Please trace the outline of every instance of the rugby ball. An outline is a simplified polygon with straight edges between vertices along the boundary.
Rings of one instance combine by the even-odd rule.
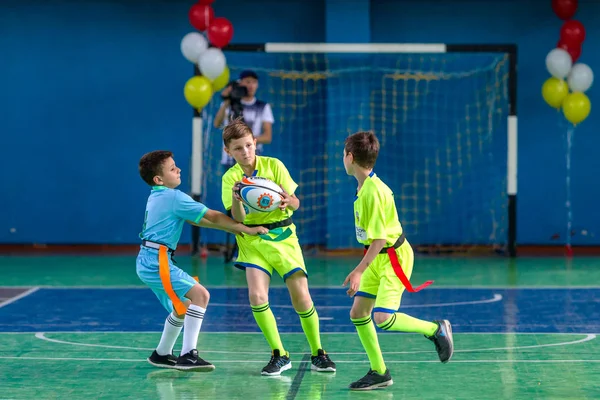
[[[252,176],[254,177],[244,177],[239,185],[239,192],[243,203],[252,210],[260,212],[269,212],[277,210],[283,198],[280,194],[282,190],[276,183],[266,178]]]

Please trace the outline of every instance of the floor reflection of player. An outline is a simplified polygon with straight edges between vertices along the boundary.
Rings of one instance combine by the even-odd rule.
[[[245,397],[263,400],[284,400],[288,397],[293,381],[292,377],[280,375],[264,377],[253,384],[251,392],[244,394],[243,386],[232,386],[238,387],[239,393],[227,392],[226,385],[216,388],[219,381],[212,379],[206,379],[205,374],[193,374],[172,370],[156,370],[146,376],[147,381],[155,383],[158,399],[163,400],[183,399],[188,400],[201,400],[221,398],[230,399],[237,399]],[[301,397],[313,400],[320,400],[322,397],[321,386],[312,385],[309,390],[310,395]]]

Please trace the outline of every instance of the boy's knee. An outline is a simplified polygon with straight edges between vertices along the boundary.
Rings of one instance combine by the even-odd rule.
[[[200,286],[202,293],[202,299],[207,303],[209,302],[210,298],[210,294],[208,290],[205,287],[201,286]]]
[[[311,297],[309,293],[308,292],[304,295],[298,296],[294,298],[295,297],[292,297],[292,301],[294,309],[298,312],[303,312],[308,310],[313,306],[313,302]]]
[[[250,291],[249,292],[249,298],[250,304],[254,306],[261,305],[267,303],[268,303],[268,292],[267,292],[260,290],[252,290]]]
[[[307,310],[312,307],[313,303],[308,287],[306,274],[302,271],[298,271],[286,280],[286,282],[294,309],[298,312],[302,312]]]
[[[382,312],[375,312],[373,316],[373,321],[374,319],[375,324],[380,325],[387,321],[391,316],[393,314]]]
[[[370,314],[361,308],[353,306],[350,311],[350,318],[353,319],[358,319],[367,317]]]
[[[207,306],[210,299],[210,294],[208,290],[200,284],[196,284],[188,293],[186,296],[190,300],[192,304],[197,305],[203,307]]]

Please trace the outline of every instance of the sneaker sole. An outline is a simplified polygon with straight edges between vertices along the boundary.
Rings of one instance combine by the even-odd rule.
[[[169,369],[173,369],[175,368],[175,364],[167,364],[155,363],[148,358],[146,359],[148,363],[155,367]]]
[[[185,365],[176,365],[172,368],[182,371],[189,371],[206,372],[210,372],[214,370],[216,366],[212,365],[207,365],[199,366],[189,365],[191,366]]]
[[[444,361],[441,362],[443,363],[447,363],[452,358],[454,349],[453,346],[453,339],[452,328],[450,323],[447,319],[442,321],[444,325],[445,326],[449,341],[449,348],[450,346],[449,354],[450,352],[448,359]]]
[[[316,366],[311,364],[311,370],[318,372],[336,372],[336,368],[330,367],[324,368],[320,368]]]
[[[393,385],[393,379],[388,381],[372,385],[367,387],[361,388],[350,388],[351,391],[365,391],[372,390],[380,388],[384,388]]]
[[[276,376],[281,375],[281,373],[292,368],[292,364],[291,362],[287,364],[283,366],[282,366],[278,372],[270,373],[262,371],[261,370],[261,375],[266,376]]]

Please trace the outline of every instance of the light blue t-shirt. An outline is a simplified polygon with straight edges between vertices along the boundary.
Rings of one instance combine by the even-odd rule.
[[[171,249],[175,250],[181,235],[185,221],[187,220],[197,223],[202,219],[208,210],[206,206],[201,203],[195,201],[188,195],[178,190],[168,188],[164,186],[153,186],[149,197],[147,203],[142,231],[139,235],[142,239],[166,245]]]

